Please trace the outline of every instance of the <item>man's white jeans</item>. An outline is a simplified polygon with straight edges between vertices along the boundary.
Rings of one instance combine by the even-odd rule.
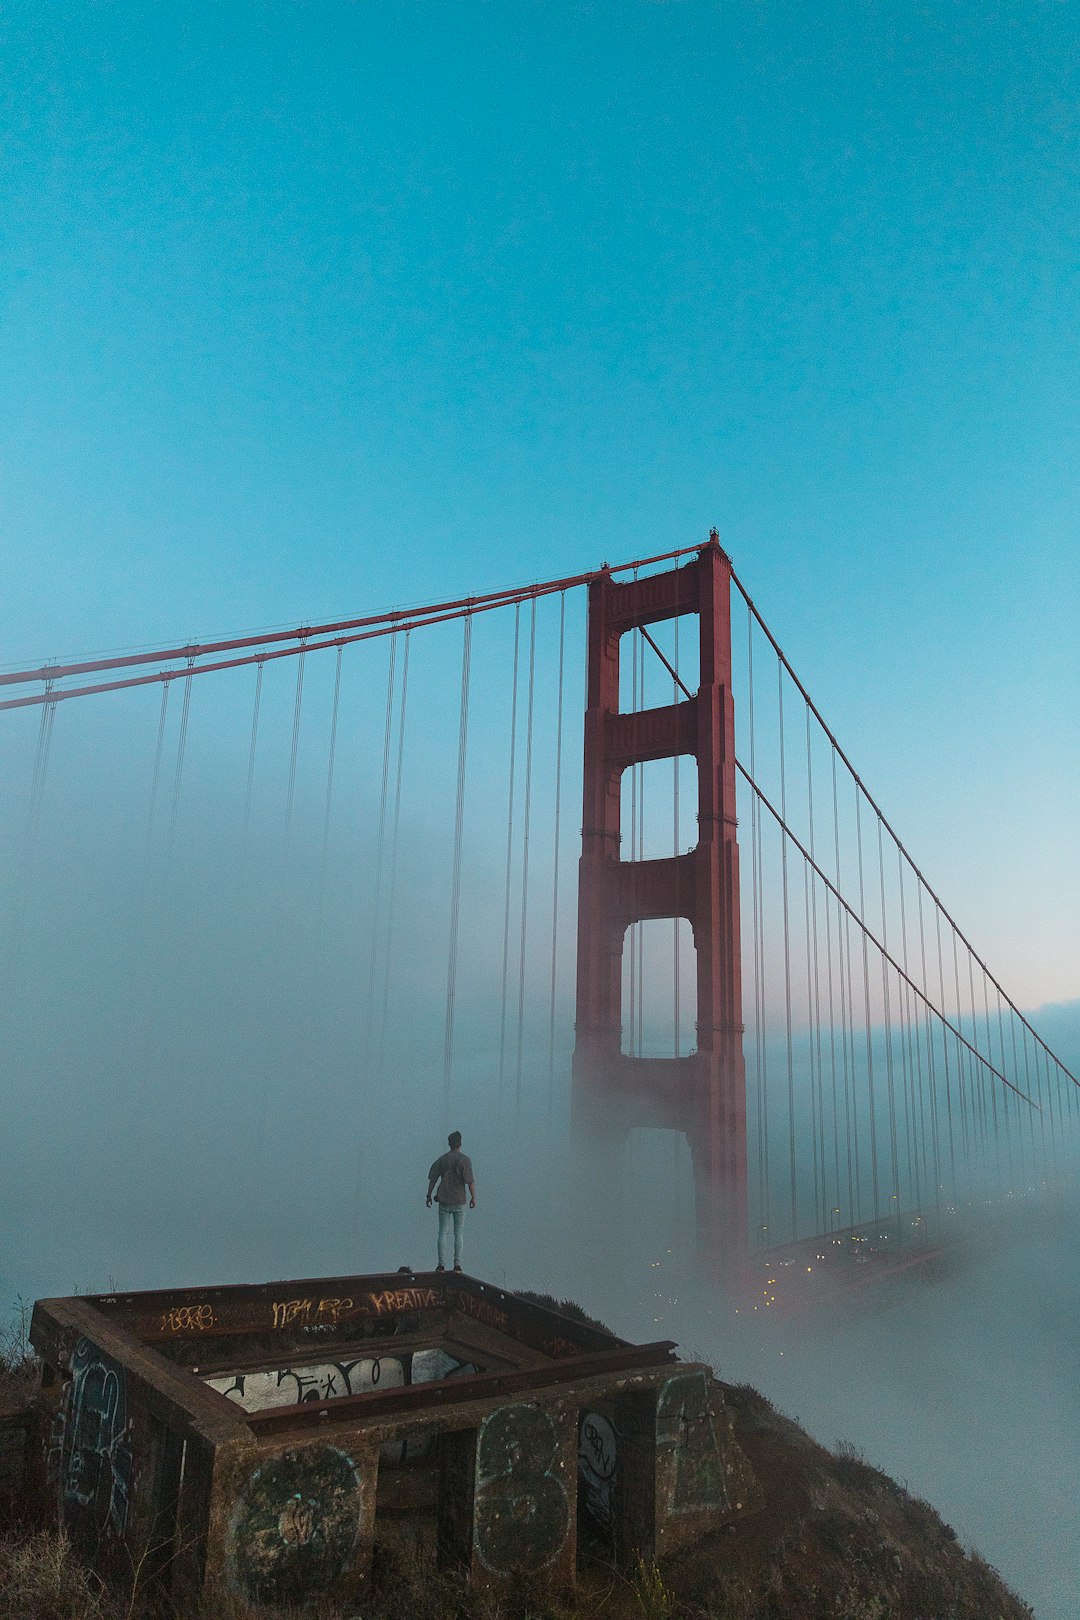
[[[453,1260],[455,1265],[461,1265],[463,1227],[466,1205],[448,1205],[439,1203],[438,1250],[438,1263],[442,1266],[447,1265],[445,1252],[451,1226],[453,1227]]]

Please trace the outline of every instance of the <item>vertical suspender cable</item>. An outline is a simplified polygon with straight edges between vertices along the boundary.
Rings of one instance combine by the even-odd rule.
[[[988,1125],[985,1104],[985,1092],[983,1067],[972,1059],[970,1068],[973,1109],[983,1148],[988,1144]],[[977,1049],[979,1040],[976,1017],[975,996],[971,953],[969,948],[968,953],[968,974],[969,1008],[971,1024],[971,1045]]]
[[[635,1055],[637,1022],[637,967],[636,938],[638,925],[632,922],[624,935],[624,950],[629,949],[628,1048],[629,1055]],[[630,860],[635,861],[637,848],[638,773],[640,768],[636,761],[630,766]],[[637,644],[638,634],[635,630],[630,637],[632,683],[631,698],[631,712],[636,716],[638,708],[638,663]],[[637,721],[634,720],[632,734],[635,745],[637,738]],[[638,875],[635,871],[632,876],[635,881]],[[633,577],[637,580],[637,569]]]
[[[535,680],[535,659],[537,604],[534,596],[530,604],[530,634],[527,703],[525,779],[523,814],[522,887],[520,934],[515,1090],[515,1112],[520,1113],[521,1102],[527,950],[527,936],[533,737]]]
[[[365,1083],[369,1069],[373,1042],[374,1007],[381,915],[389,775],[390,767],[398,635],[393,633],[389,638],[389,650],[379,810],[373,898],[372,902],[368,981],[365,1005],[365,1023],[363,1068]]]
[[[24,846],[29,850],[36,841],[40,826],[51,747],[56,705],[50,701],[43,704],[36,747],[27,822],[24,835]],[[53,683],[46,682],[46,691],[51,691]]]
[[[993,1125],[999,1184],[1002,1176],[1001,1151],[997,1097],[997,1082],[990,1076],[989,1083],[993,1115]],[[983,970],[983,995],[984,1017],[987,1041],[987,1059],[992,1062],[993,1056],[987,978]],[[1009,1140],[1008,1119],[1006,1111],[1005,1144],[1011,1184],[1011,1144]],[[1002,1069],[1004,1073],[1004,1054],[1002,1053]],[[1001,1108],[1005,1110],[1004,1100]]]
[[[754,959],[755,1057],[755,1090],[757,1109],[759,1208],[758,1235],[760,1243],[766,1244],[769,1228],[769,1155],[764,1020],[765,992],[763,980],[764,945],[761,864],[761,829],[760,806],[757,796],[753,794],[751,810],[753,949]],[[753,616],[747,613],[748,718],[750,773],[756,781],[756,727],[753,656]]]
[[[1046,1117],[1042,1108],[1041,1083],[1039,1081],[1039,1123],[1040,1129],[1039,1142],[1042,1152],[1042,1160],[1044,1175],[1047,1169],[1046,1144]],[[1027,1026],[1025,1022],[1022,1028],[1025,1076],[1025,1090],[1030,1096],[1032,1089]],[[1034,1123],[1032,1120],[1032,1142],[1033,1160],[1035,1157]],[[1038,1083],[1038,1071],[1036,1077]]]
[[[1009,1025],[1014,1077],[1019,1078],[1019,1059],[1016,1038],[1016,1017],[1010,1006],[1009,1015]],[[1017,1137],[1021,1174],[1022,1180],[1026,1183],[1028,1174],[1025,1159],[1023,1121],[1021,1116]],[[1034,1121],[1029,1119],[1031,1134],[1030,1140],[1032,1151],[1031,1176],[1033,1180],[1035,1175],[1034,1148]],[[1025,1110],[1030,1116],[1035,1110]],[[999,1009],[1001,1005],[1001,995],[999,991]],[[1018,1108],[1018,1116],[1022,1112]]]
[[[287,855],[290,837],[295,790],[302,703],[305,653],[302,649],[297,657],[297,677],[290,754],[290,761],[283,842],[283,853]]]
[[[928,1006],[925,1011],[927,1071],[930,1099],[931,1131],[935,1205],[940,1206],[942,1186],[942,1178],[936,1068],[930,1012]],[[929,979],[927,963],[923,898],[924,886],[921,881],[917,881],[917,886],[922,982],[923,993],[929,995]]]
[[[989,1118],[986,1106],[986,1078],[985,1069],[981,1064],[977,1064],[974,1071],[978,1080],[979,1117],[981,1121],[983,1146],[989,1146]],[[977,1050],[979,1042],[972,953],[969,947],[968,952],[968,982],[971,1016],[972,1044]]]
[[[260,660],[257,665],[257,670],[252,719],[242,827],[242,838],[245,844],[249,830],[252,801],[255,764],[263,679],[265,664]],[[166,694],[168,689],[167,683],[163,690]]]
[[[1055,1115],[1054,1094],[1049,1059],[1044,1050],[1040,1048],[1035,1051],[1037,1072],[1045,1066],[1047,1104],[1049,1111],[1050,1166],[1053,1174],[1057,1176],[1058,1166],[1057,1143],[1057,1123]],[[1040,1080],[1040,1099],[1042,1094]]]
[[[970,1182],[971,1138],[968,1125],[968,1112],[965,1080],[966,1062],[966,1054],[962,1048],[957,1046],[958,1088],[966,1179]],[[963,1031],[956,930],[952,929],[952,946],[956,1008],[956,1022],[958,1030]]]
[[[384,1057],[392,966],[396,900],[396,877],[398,857],[408,686],[409,661],[411,630],[406,629],[404,639],[398,725],[398,733],[391,837],[383,982],[378,1039],[378,1064],[381,1072]]]
[[[681,1056],[680,961],[680,919],[677,915],[673,920],[673,1020],[674,1026],[673,1055],[677,1059]],[[673,857],[678,858],[680,850],[680,756],[677,752],[673,758]],[[679,618],[676,614],[673,625],[674,646],[673,705],[680,701],[678,670],[679,666]]]
[[[638,987],[637,1008],[637,1053],[643,1056],[644,971],[643,964],[644,927],[639,923],[637,931],[637,983]],[[640,862],[644,857],[644,763],[638,770],[638,845],[634,858]],[[641,710],[645,710],[645,637],[638,631],[638,653],[640,661],[640,676],[639,693]]]
[[[916,1108],[915,1078],[917,1061],[921,1080],[921,1048],[914,1043],[910,984],[898,980],[898,999],[901,1024],[901,1049],[904,1072],[905,1098],[905,1119],[910,1118],[909,1151],[909,1187],[911,1175],[912,1147],[914,1151],[915,1191],[915,1208],[922,1209],[922,1185],[926,1178],[925,1165],[926,1135],[920,1096],[918,1112]],[[896,846],[901,929],[902,961],[905,974],[909,973],[909,957],[906,918],[906,904],[902,852],[897,842]]]
[[[343,648],[337,648],[328,756],[320,863],[318,914],[321,922],[325,899],[334,776],[335,770]]]
[[[512,682],[506,854],[505,867],[504,914],[501,984],[499,1066],[499,1087],[501,1095],[504,1080],[507,1024],[507,1004],[514,818],[520,634],[520,603],[514,603],[513,673]]]
[[[553,878],[548,1067],[548,1110],[550,1115],[553,1101],[558,945],[562,770],[564,700],[565,626],[566,591],[560,593],[559,651],[556,737],[554,830],[553,835]]]
[[[806,963],[807,1017],[807,1052],[810,1087],[811,1150],[813,1163],[814,1207],[815,1223],[824,1222],[824,1199],[820,1168],[822,1145],[819,1127],[819,1074],[816,1062],[814,1031],[813,982],[814,965],[811,937],[811,870],[808,861],[803,857],[803,898]],[[823,1231],[825,1226],[817,1223],[816,1230]]]
[[[1013,1152],[1013,1136],[1010,1105],[1010,1094],[1008,1088],[1004,1088],[1003,1095],[1004,1127],[1009,1178],[1009,1195],[1015,1194],[1015,1170]],[[1007,1065],[1001,991],[996,987],[997,1024],[1000,1053],[1000,1067],[1003,1074],[1007,1072]],[[1021,1172],[1023,1161],[1023,1146],[1021,1137],[1017,1144],[1021,1162]],[[984,996],[986,993],[986,982],[984,977]]]
[[[880,1220],[880,1204],[876,1124],[876,1111],[869,974],[868,941],[864,926],[861,931],[865,1022],[866,1028],[867,1078],[874,1220]],[[860,903],[859,916],[865,922],[866,913],[863,846],[861,828],[861,789],[856,782],[856,817]]]
[[[191,674],[184,677],[185,684],[182,704],[169,824],[168,844],[171,852],[175,838],[189,720],[192,683]],[[188,669],[193,668],[194,659],[188,658]]]
[[[833,945],[830,891],[826,889],[824,895],[825,918],[827,986],[830,1030],[829,1035],[833,1163],[833,1182],[830,1197],[836,1201],[828,1204],[827,1213],[830,1217],[826,1224],[826,1231],[839,1224],[841,1191],[836,1040],[836,1006]]]
[[[10,942],[12,966],[16,966],[20,958],[33,880],[36,853],[41,824],[55,716],[55,703],[45,702],[42,707],[35,753],[27,817],[24,827]],[[47,681],[45,691],[52,691],[52,681]]]
[[[847,1226],[858,1225],[861,1196],[858,1175],[857,1095],[854,1080],[855,1061],[854,1048],[854,1014],[851,996],[850,936],[847,915],[837,906],[837,961],[840,990],[841,1038],[845,1112],[846,1174],[848,1202]],[[837,892],[842,892],[837,773],[837,752],[834,745],[831,752],[835,877]],[[847,964],[845,972],[845,936],[848,944]]]
[[[887,958],[882,954],[882,978],[890,1149],[890,1160],[892,1187],[889,1213],[899,1215],[901,1208],[897,1127],[895,1097],[890,984]],[[888,942],[882,828],[880,814],[877,818],[879,855],[880,891],[882,914],[882,944],[887,950]],[[910,1133],[909,1129],[909,1175],[910,1171]]]
[[[816,1106],[815,1134],[817,1146],[815,1158],[815,1183],[819,1185],[821,1232],[827,1231],[827,1204],[823,1064],[822,1060],[820,974],[816,876],[809,865],[804,863],[804,900],[808,900],[807,917],[808,993],[812,1087],[816,1087]],[[811,711],[806,704],[807,780],[810,860],[815,860],[815,825],[812,756]]]
[[[459,735],[449,939],[447,991],[443,1059],[443,1092],[445,1105],[449,1105],[451,1090],[461,878],[463,821],[466,778],[471,649],[473,618],[469,613],[464,619],[460,706]]]
[[[781,811],[783,826],[781,830],[782,890],[784,953],[788,1115],[791,1236],[791,1242],[798,1238],[797,1207],[796,1134],[792,1018],[787,832],[785,740],[784,733],[783,684],[784,671],[782,663],[777,661],[778,678],[780,771]]]
[[[171,682],[166,680],[162,685],[154,763],[145,837],[145,852],[148,857],[152,845],[160,779],[164,737],[166,725],[168,702]]]
[[[957,1187],[951,1076],[950,1072],[948,1035],[943,1025],[941,1032],[946,1098],[951,1185],[951,1194],[954,1204],[958,1195]],[[939,967],[939,1004],[943,1012],[946,1007],[944,977],[943,952],[941,933],[941,909],[935,898],[935,921]]]

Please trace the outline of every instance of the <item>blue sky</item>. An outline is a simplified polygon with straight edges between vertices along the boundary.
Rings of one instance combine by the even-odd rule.
[[[1077,246],[1077,31],[1074,5],[595,3],[8,4],[0,28],[0,549],[0,663],[314,619],[545,576],[702,539],[714,521],[775,632],[929,875],[1025,1005],[1080,996],[1077,828]]]

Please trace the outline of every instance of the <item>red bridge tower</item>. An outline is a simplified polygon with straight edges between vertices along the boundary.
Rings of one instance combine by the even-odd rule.
[[[747,1169],[745,1073],[742,1038],[739,876],[736,816],[733,703],[731,685],[730,563],[714,532],[691,564],[621,585],[604,572],[589,587],[587,707],[585,720],[583,840],[579,880],[576,1038],[574,1061],[575,1116],[588,1126],[623,1129],[647,1125],[679,1130],[688,1138],[694,1167],[699,1250],[708,1263],[726,1275],[739,1267],[747,1252]],[[697,1048],[690,1056],[663,1059],[628,1056],[622,1051],[622,959],[627,928],[640,920],[681,917],[690,921],[696,950]],[[690,852],[663,859],[623,860],[620,848],[620,775],[637,762],[694,754],[698,768],[698,843]],[[620,639],[628,630],[695,612],[699,617],[700,683],[697,695],[667,706],[627,714],[619,710]]]

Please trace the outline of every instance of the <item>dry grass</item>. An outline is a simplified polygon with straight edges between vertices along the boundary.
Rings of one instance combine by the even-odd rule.
[[[6,1323],[0,1323],[0,1409],[30,1397],[37,1385],[39,1366],[29,1343],[28,1334],[31,1312],[28,1304],[21,1299],[16,1302],[15,1310]]]
[[[61,1534],[40,1532],[20,1542],[13,1542],[0,1546],[0,1620],[121,1620],[122,1611],[111,1605],[99,1582],[74,1556],[67,1541]]]

